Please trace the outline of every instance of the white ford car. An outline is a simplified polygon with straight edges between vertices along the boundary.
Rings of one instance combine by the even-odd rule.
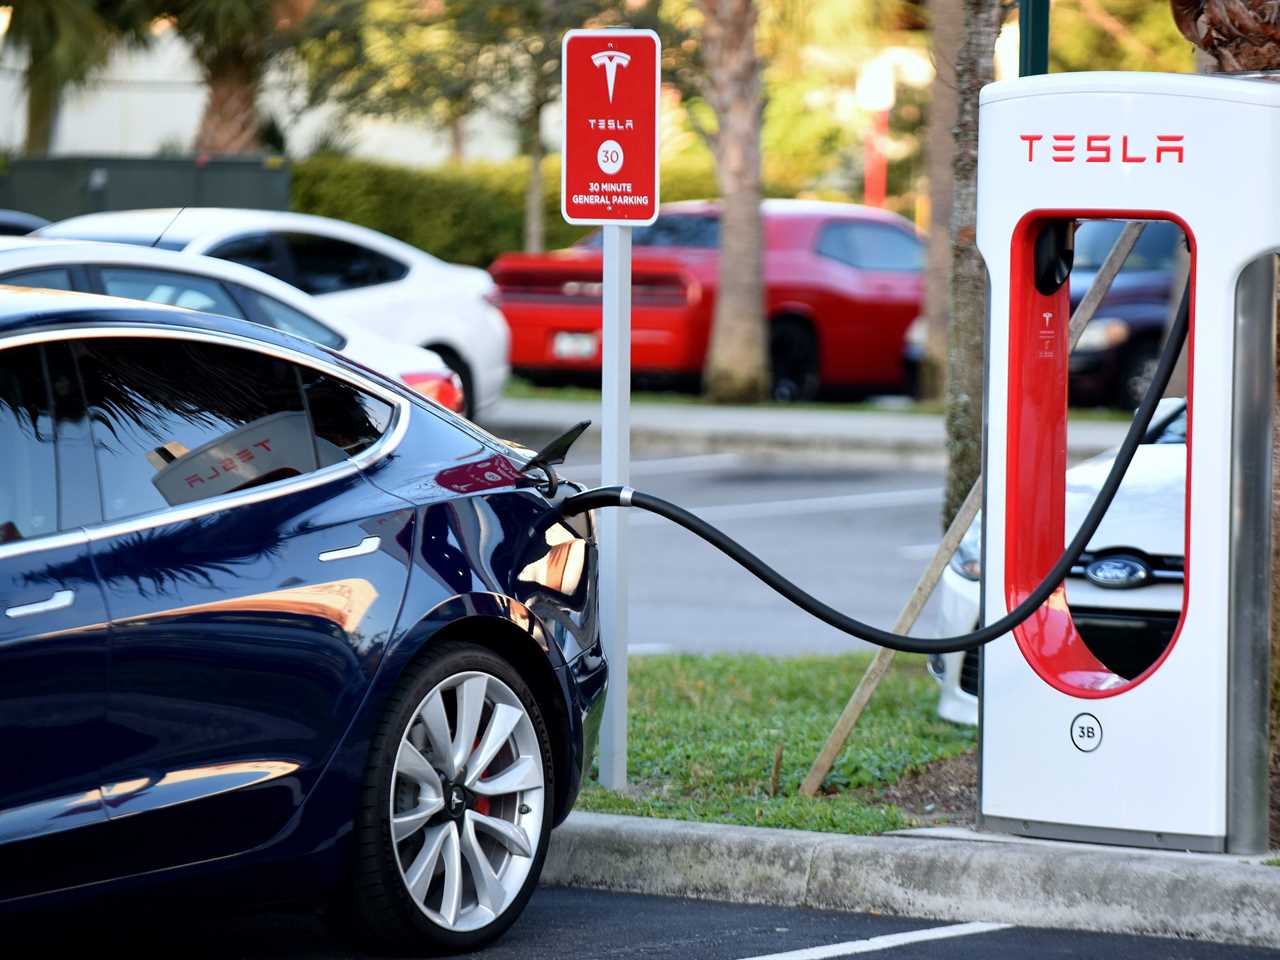
[[[319,343],[389,377],[395,378],[456,413],[464,408],[463,384],[441,357],[428,350],[398,345],[336,316],[310,296],[270,276],[232,262],[124,244],[52,240],[27,237],[0,237],[0,284],[96,293],[177,306],[256,322]]]
[[[330,218],[276,211],[203,207],[97,213],[71,218],[42,228],[36,235],[54,238],[108,241],[178,250],[232,261],[263,271],[317,298],[336,316],[393,342],[432,349],[459,375],[467,398],[466,415],[478,420],[499,397],[509,374],[509,328],[496,303],[496,288],[489,274],[482,269],[446,263],[419,249],[372,230]]]
[[[1065,584],[1074,623],[1087,646],[1111,670],[1127,679],[1138,675],[1159,657],[1175,632],[1182,605],[1185,541],[1186,403],[1180,399],[1163,400],[1106,516]],[[937,636],[963,635],[978,626],[981,570],[981,515],[970,528],[941,578]],[[938,710],[941,717],[964,725],[978,723],[979,663],[977,651],[929,656],[929,670],[942,687]],[[1111,469],[1114,456],[1108,452],[1067,471],[1065,542],[1073,538]]]

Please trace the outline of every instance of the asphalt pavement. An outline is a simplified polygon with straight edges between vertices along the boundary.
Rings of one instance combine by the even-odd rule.
[[[536,893],[522,917],[496,945],[473,955],[478,960],[770,960],[826,960],[867,955],[892,960],[1009,960],[1016,958],[1082,958],[1108,960],[1277,960],[1280,951],[1185,941],[1003,926],[985,923],[953,923],[897,917],[747,905],[545,887]],[[145,934],[125,933],[126,927],[94,931],[93,955],[113,957],[127,949],[131,957],[291,958],[317,960],[364,957],[335,935],[315,911],[264,910],[237,914],[209,913],[170,927],[148,918]],[[40,955],[59,956],[68,942],[49,938]]]
[[[632,463],[632,485],[685,506],[716,525],[820,599],[877,626],[891,627],[939,540],[943,477],[940,470],[870,465],[860,459],[728,453],[681,456],[645,456]],[[709,545],[663,519],[634,510],[630,514],[630,646],[633,653],[680,652],[749,652],[767,654],[836,653],[868,647],[796,609]],[[594,451],[586,450],[564,466],[563,474],[593,486],[601,479]],[[932,604],[921,618],[916,632],[927,634],[935,624]]]

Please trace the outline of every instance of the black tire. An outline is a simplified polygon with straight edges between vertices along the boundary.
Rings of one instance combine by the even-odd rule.
[[[816,334],[807,322],[796,318],[783,318],[772,322],[770,331],[771,396],[775,401],[794,402],[813,400],[819,392],[819,358]]]
[[[554,815],[554,766],[547,723],[529,686],[509,663],[485,647],[458,642],[443,642],[406,670],[372,738],[365,780],[354,824],[354,862],[346,889],[335,906],[343,929],[361,944],[401,952],[434,955],[472,951],[481,948],[503,934],[523,911],[538,881],[545,858]],[[540,833],[528,874],[521,888],[496,918],[477,930],[456,931],[434,922],[411,896],[399,866],[391,835],[391,792],[395,786],[394,763],[403,736],[425,698],[447,679],[473,670],[501,680],[519,700],[531,722],[542,757],[544,799]]]
[[[1120,406],[1125,409],[1134,410],[1139,406],[1151,383],[1160,357],[1159,345],[1155,341],[1146,340],[1134,345],[1126,354],[1121,367],[1117,399]]]

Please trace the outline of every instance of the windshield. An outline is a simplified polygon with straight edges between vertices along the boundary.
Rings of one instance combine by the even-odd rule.
[[[720,245],[720,225],[718,215],[668,214],[659,217],[652,225],[634,228],[632,235],[632,245],[640,247],[687,247],[713,249]],[[602,247],[602,234],[598,231],[582,242],[584,246],[595,249]]]
[[[1174,223],[1167,221],[1154,221],[1148,223],[1122,268],[1122,272],[1140,271],[1171,270],[1177,245],[1182,239],[1181,229]],[[1104,221],[1096,220],[1082,223],[1076,231],[1073,270],[1098,270],[1125,225],[1123,221]]]

